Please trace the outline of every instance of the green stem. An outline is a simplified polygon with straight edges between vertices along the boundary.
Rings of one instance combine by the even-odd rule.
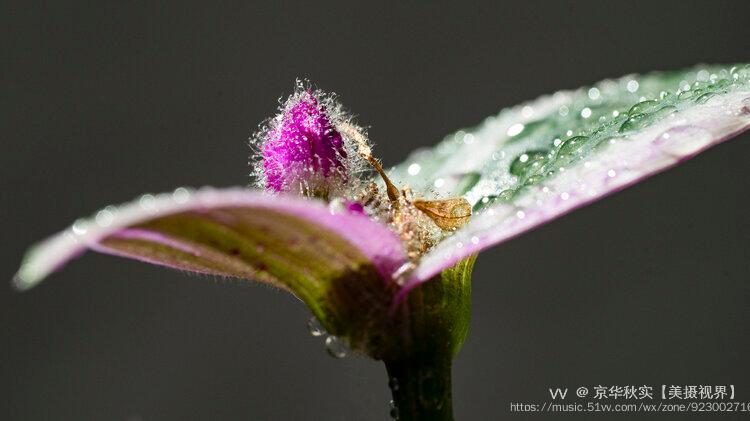
[[[451,356],[447,354],[447,358],[438,359],[428,358],[414,358],[404,361],[385,361],[386,367],[390,380],[389,382],[397,414],[397,419],[401,421],[420,421],[424,420],[437,421],[453,421],[452,407],[451,364]]]

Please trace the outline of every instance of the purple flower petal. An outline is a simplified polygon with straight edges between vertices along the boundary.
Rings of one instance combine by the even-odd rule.
[[[92,220],[80,220],[63,232],[34,247],[29,253],[14,279],[16,285],[23,290],[31,287],[87,249],[136,259],[192,272],[259,280],[292,289],[290,282],[323,282],[344,273],[372,265],[384,280],[390,280],[390,274],[406,261],[405,253],[400,241],[388,228],[364,216],[347,212],[333,213],[320,201],[279,196],[271,197],[261,193],[235,188],[221,190],[205,189],[192,193],[181,187],[171,194],[145,195],[135,202],[101,209]]]
[[[525,187],[509,199],[486,207],[478,212],[467,225],[439,244],[425,255],[406,283],[400,297],[404,296],[409,290],[432,277],[466,257],[500,243],[587,204],[607,196],[688,159],[708,148],[732,137],[750,128],[750,86],[741,84],[739,88],[710,96],[707,100],[692,101],[681,109],[651,124],[612,138],[583,158],[542,181]],[[543,98],[526,106],[531,109],[556,111],[560,106],[560,97],[555,96]],[[521,119],[525,110],[519,107],[505,120]],[[491,136],[485,131],[481,137]],[[485,151],[480,156],[493,154]],[[488,146],[474,145],[480,149]],[[481,190],[481,183],[475,188]],[[475,135],[473,141],[480,137]],[[428,166],[423,162],[421,167]],[[494,154],[502,154],[502,150]]]

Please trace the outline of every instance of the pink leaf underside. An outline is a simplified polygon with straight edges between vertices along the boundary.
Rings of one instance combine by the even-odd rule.
[[[88,249],[144,261],[186,271],[264,281],[284,287],[286,280],[276,278],[283,273],[307,273],[312,277],[335,276],[343,271],[356,270],[362,265],[373,264],[384,280],[407,260],[401,242],[388,228],[362,215],[343,212],[332,213],[327,206],[316,200],[269,195],[240,188],[218,189],[205,188],[195,192],[180,188],[173,193],[146,195],[131,203],[104,208],[89,220],[79,220],[66,230],[44,241],[30,250],[13,282],[21,289],[30,288]]]
[[[473,216],[469,223],[428,252],[406,280],[397,301],[416,286],[455,264],[462,259],[505,241],[597,200],[634,184],[648,177],[685,161],[712,146],[720,143],[750,128],[750,88],[746,87],[716,96],[701,104],[697,104],[678,112],[640,131],[611,140],[608,145],[589,159],[578,163],[537,185],[530,187],[527,192],[511,201],[486,207]],[[556,95],[541,98],[528,104],[539,115],[556,112],[565,101]],[[523,117],[523,108],[517,107],[503,119],[505,126],[494,129],[504,134],[512,122],[531,120],[528,116]],[[489,156],[497,146],[488,141],[486,145],[474,143],[465,147],[477,156]],[[489,136],[480,129],[474,139]],[[413,161],[406,161],[400,168],[405,168]],[[463,154],[459,152],[453,158]]]

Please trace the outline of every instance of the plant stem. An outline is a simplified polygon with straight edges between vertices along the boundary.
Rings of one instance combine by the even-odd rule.
[[[385,361],[386,367],[390,379],[389,384],[397,412],[397,419],[401,421],[420,421],[424,420],[437,421],[453,421],[451,387],[451,356],[447,354],[446,358],[413,358],[403,361]]]

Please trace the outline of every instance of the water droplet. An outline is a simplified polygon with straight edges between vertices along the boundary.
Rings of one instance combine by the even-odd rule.
[[[646,126],[650,121],[647,114],[634,114],[629,117],[625,122],[623,122],[619,129],[619,132],[624,132],[637,129]]]
[[[515,192],[515,190],[511,189],[507,189],[502,191],[496,197],[500,200],[509,200],[514,196]]]
[[[390,389],[390,390],[395,392],[399,390],[399,382],[397,378],[395,377],[393,377],[389,379],[388,385]]]
[[[414,163],[412,163],[408,168],[407,170],[408,174],[413,176],[417,175],[421,171],[421,167],[420,164]]]
[[[710,73],[705,69],[703,70],[698,71],[696,77],[698,81],[705,81],[709,80]]]
[[[589,118],[592,114],[592,110],[588,107],[584,107],[586,108],[583,108],[580,114],[582,118]]]
[[[307,327],[310,334],[315,337],[319,337],[325,335],[326,333],[325,329],[322,326],[316,317],[311,316],[307,323]]]
[[[521,133],[524,129],[524,125],[520,123],[516,123],[516,124],[511,125],[508,129],[506,133],[508,136],[513,137]]]
[[[694,96],[695,94],[695,92],[690,90],[684,90],[678,94],[678,98],[681,99],[688,99]]]
[[[594,87],[593,87],[588,90],[588,97],[592,100],[597,100],[600,96],[600,92],[598,88]]]
[[[629,92],[633,93],[637,91],[639,87],[639,83],[635,80],[631,80],[626,83],[626,88]]]
[[[465,134],[463,138],[463,143],[468,145],[473,143],[475,139],[475,137],[473,134],[469,133],[467,134]]]
[[[609,171],[608,169],[607,176],[610,178],[614,178],[617,174],[615,170],[614,169],[610,169]]]
[[[441,178],[437,178],[434,182],[434,186],[437,188],[441,188],[445,183],[445,180]]]
[[[326,350],[330,356],[339,359],[346,357],[347,353],[347,350],[345,346],[339,338],[330,334],[325,340],[325,344]]]
[[[620,114],[621,113],[617,110],[615,110],[612,112],[612,116],[614,117],[618,117]]]
[[[100,226],[105,227],[111,225],[114,219],[114,214],[109,210],[105,208],[101,210],[96,214],[95,219],[96,223]]]
[[[576,136],[568,139],[563,142],[559,149],[558,155],[563,156],[570,156],[579,153],[581,149],[586,143],[590,139],[585,136]]]
[[[564,106],[559,107],[558,111],[559,115],[563,117],[567,116],[569,112],[569,108],[567,106],[563,105]]]
[[[531,150],[533,151],[528,151],[516,157],[509,167],[509,171],[512,175],[519,176],[530,173],[544,165],[548,159],[548,152],[543,150]]]
[[[145,210],[154,210],[155,208],[155,197],[151,194],[145,194],[140,197],[139,201],[139,205]]]
[[[479,244],[479,238],[476,236],[472,236],[470,240],[472,244],[476,245]]]
[[[75,221],[73,225],[71,227],[72,232],[77,235],[84,235],[87,233],[88,229],[87,224],[88,224],[86,220],[80,219],[76,221]]]
[[[529,186],[534,185],[538,183],[543,180],[543,176],[538,174],[537,175],[533,175],[528,178],[525,182],[524,185]]]
[[[533,108],[530,106],[524,106],[521,112],[523,117],[527,118],[532,116],[531,115],[533,114]]]
[[[516,213],[516,215],[518,219],[522,219],[526,216],[524,211],[520,210],[519,209]]]
[[[560,198],[565,201],[569,199],[570,197],[569,193],[565,192],[563,192],[562,194],[561,192]]]
[[[172,195],[173,199],[176,203],[185,203],[190,199],[191,193],[187,188],[183,187],[178,187],[180,188],[175,189]]]
[[[661,119],[675,112],[677,107],[671,106],[666,106],[654,112],[632,115],[626,120],[622,124],[619,129],[619,132],[623,132],[645,128],[657,120]]]
[[[642,101],[634,105],[629,109],[628,114],[633,115],[652,112],[656,110],[660,106],[659,101],[655,100],[645,100],[647,101]]]

